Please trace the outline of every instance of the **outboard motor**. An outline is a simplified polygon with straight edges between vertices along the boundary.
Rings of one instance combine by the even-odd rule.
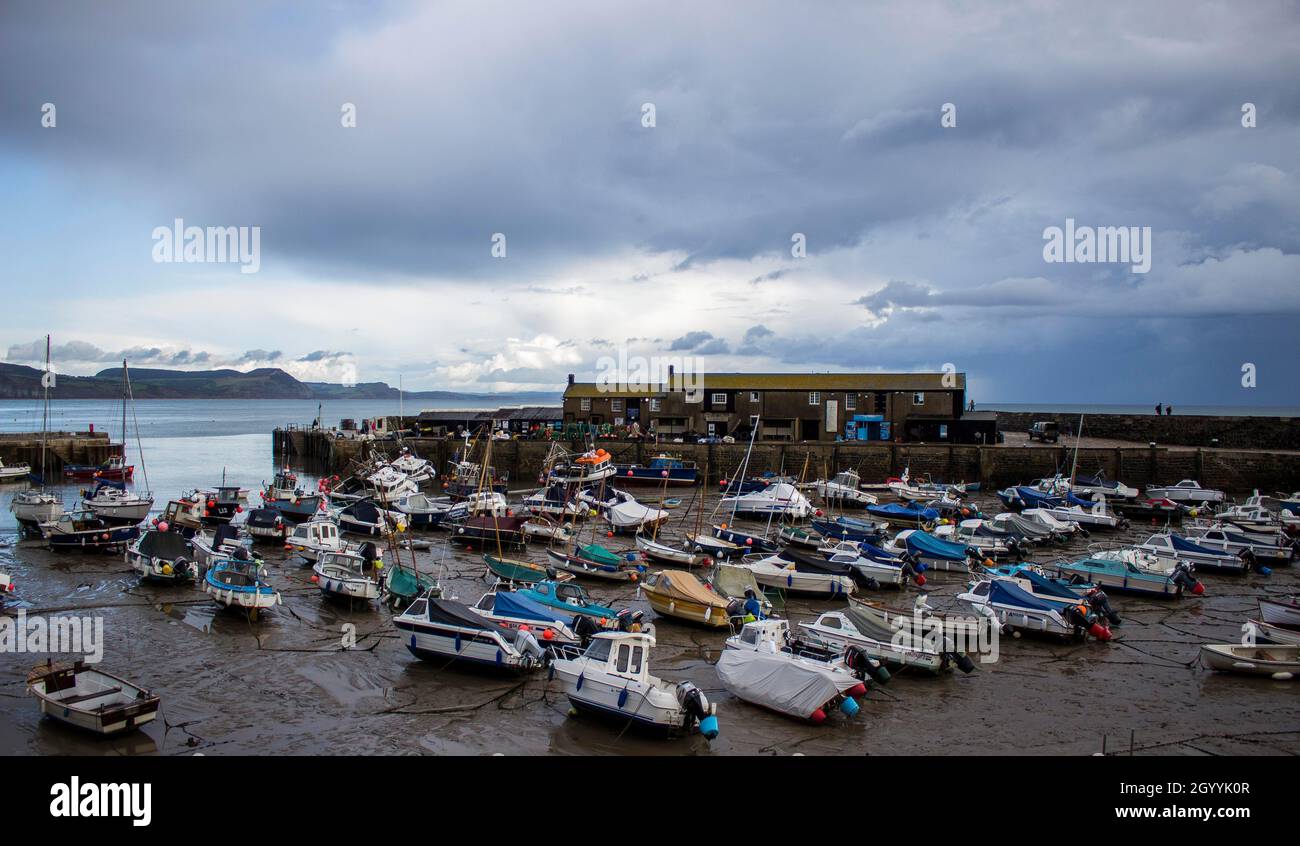
[[[867,576],[855,567],[850,567],[850,577],[856,586],[868,590],[875,591],[880,589],[879,582],[872,577]]]
[[[1273,570],[1259,562],[1257,557],[1251,549],[1245,549],[1238,556],[1245,562],[1247,569],[1256,571],[1262,575],[1270,575]]]
[[[1175,566],[1170,580],[1180,591],[1188,590],[1195,595],[1202,595],[1205,591],[1204,585],[1192,575],[1193,567],[1186,562],[1178,562]]]
[[[901,566],[900,568],[905,580],[911,580],[919,587],[923,587],[926,583],[926,578],[918,569],[916,560],[910,552],[905,552],[900,556]]]
[[[690,682],[682,682],[677,686],[676,695],[679,703],[685,712],[692,716],[699,724],[699,728],[702,735],[709,740],[715,739],[719,732],[718,722],[712,707],[700,689]]]
[[[1095,587],[1089,591],[1087,595],[1089,603],[1094,612],[1104,617],[1113,625],[1120,625],[1122,620],[1109,604],[1108,597],[1100,587]]]
[[[848,646],[844,654],[845,663],[859,679],[869,678],[880,684],[886,684],[892,676],[882,663],[868,655],[864,650],[856,646]]]
[[[600,627],[589,615],[581,614],[575,617],[572,628],[574,632],[578,637],[581,644],[585,647],[595,635],[601,631]]]
[[[540,645],[529,629],[522,627],[516,632],[515,646],[525,657],[526,665],[535,662],[539,664],[546,662],[546,651]]]
[[[958,652],[946,652],[945,655],[965,674],[969,674],[975,670],[975,663],[966,653]]]
[[[235,561],[246,562],[251,560],[251,556],[246,548],[242,546],[238,546],[232,553],[231,556]]]
[[[558,576],[557,570],[553,567],[548,565],[545,570],[547,578],[552,581],[556,580]]]
[[[188,558],[180,557],[173,562],[173,572],[182,577],[192,577],[194,574],[194,568],[193,563]]]
[[[1006,544],[1009,552],[1014,555],[1016,561],[1021,561],[1025,558],[1026,552],[1020,542],[1016,537],[1012,536],[1007,539]]]
[[[1111,637],[1110,630],[1099,622],[1094,614],[1087,611],[1087,606],[1077,605],[1066,606],[1061,613],[1065,620],[1072,625],[1080,632],[1085,632],[1100,641],[1108,641]]]

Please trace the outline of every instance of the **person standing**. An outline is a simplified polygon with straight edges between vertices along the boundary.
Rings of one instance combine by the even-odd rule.
[[[1163,412],[1163,403],[1158,403],[1155,407],[1156,416],[1161,416]]]

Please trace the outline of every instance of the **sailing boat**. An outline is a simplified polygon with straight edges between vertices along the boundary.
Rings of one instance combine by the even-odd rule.
[[[154,501],[149,491],[130,492],[126,490],[124,481],[114,479],[102,471],[96,473],[97,484],[88,497],[83,494],[83,503],[86,509],[96,516],[111,524],[137,524],[147,517]],[[130,478],[134,468],[125,464],[127,444],[127,407],[132,398],[127,363],[124,358],[123,366],[122,445],[121,465],[125,478]],[[136,419],[137,450],[140,455],[143,468],[143,454],[139,434],[138,419]],[[145,482],[148,487],[147,471],[145,469]]]
[[[10,506],[21,531],[28,533],[36,532],[40,523],[56,521],[63,512],[63,503],[60,495],[45,489],[49,418],[49,390],[55,381],[50,366],[50,336],[47,335],[47,349],[45,374],[42,379],[44,397],[43,402],[43,415],[40,460],[40,489],[23,491],[14,496]]]

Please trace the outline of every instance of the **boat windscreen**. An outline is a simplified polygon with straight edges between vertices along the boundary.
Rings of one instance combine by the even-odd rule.
[[[150,531],[142,537],[138,549],[141,554],[169,561],[173,561],[179,558],[193,556],[193,550],[189,541],[176,532]]]

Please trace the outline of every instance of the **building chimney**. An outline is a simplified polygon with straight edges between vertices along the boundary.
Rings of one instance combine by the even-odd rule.
[[[668,381],[667,390],[671,391],[673,388],[673,386],[675,367],[673,364],[668,364]]]
[[[568,384],[571,386],[575,383],[575,375],[571,373],[568,376]]]

